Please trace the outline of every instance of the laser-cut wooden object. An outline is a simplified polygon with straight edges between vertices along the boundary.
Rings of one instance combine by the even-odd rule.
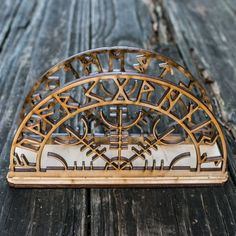
[[[104,186],[132,186],[190,184],[218,184],[227,181],[226,162],[227,156],[225,140],[220,126],[212,111],[210,101],[204,88],[188,71],[172,60],[160,54],[141,49],[124,47],[115,47],[90,50],[73,56],[58,64],[46,72],[35,85],[26,98],[21,115],[22,120],[17,130],[12,144],[10,160],[10,168],[7,178],[10,185],[17,187],[61,187]]]

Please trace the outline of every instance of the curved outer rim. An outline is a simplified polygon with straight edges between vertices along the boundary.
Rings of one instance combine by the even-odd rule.
[[[37,89],[44,81],[47,77],[53,74],[64,67],[66,63],[69,63],[84,55],[91,53],[104,53],[108,52],[112,50],[130,50],[126,53],[136,53],[141,52],[154,55],[158,57],[164,61],[171,62],[175,67],[179,69],[179,71],[191,81],[191,80],[196,82],[200,86],[203,91],[205,91],[205,89],[201,82],[196,79],[189,71],[169,57],[166,56],[162,54],[145,49],[134,47],[120,46],[116,46],[114,47],[104,47],[87,50],[73,55],[65,59],[64,59],[46,71],[34,84],[31,88],[25,99],[23,107],[24,107],[25,103],[26,105],[30,99],[30,98],[35,90],[33,89],[35,88]],[[206,92],[204,95],[208,97],[209,101],[208,105],[210,110],[211,108],[211,103],[209,98]],[[85,76],[83,76],[75,80],[77,80],[82,78]]]
[[[17,139],[26,123],[34,112],[36,110],[51,99],[55,93],[56,94],[61,93],[65,91],[81,85],[85,83],[92,82],[88,80],[95,79],[104,79],[104,77],[112,78],[112,76],[118,78],[124,76],[134,77],[141,80],[146,79],[151,82],[162,85],[163,86],[172,87],[183,94],[202,107],[212,121],[216,128],[219,134],[221,140],[222,146],[222,150],[223,162],[222,171],[225,172],[226,166],[226,162],[227,154],[226,145],[223,133],[219,123],[212,113],[205,104],[200,101],[191,93],[186,89],[168,81],[155,77],[141,74],[137,73],[115,72],[111,72],[109,73],[104,73],[88,76],[82,77],[78,80],[73,81],[66,84],[62,87],[58,88],[51,93],[45,98],[42,100],[28,113],[19,126],[14,137],[11,150],[10,165],[10,170],[13,171],[13,158],[15,146]],[[37,153],[37,159],[36,166],[40,166],[41,153],[43,148],[47,141],[46,137],[41,144],[40,150]],[[130,103],[125,104],[147,106],[147,104],[139,102],[137,105],[134,101],[130,101]],[[66,116],[56,124],[56,128],[67,120],[67,116]],[[76,111],[74,115],[86,110],[86,106],[85,108],[81,108]],[[111,104],[111,100],[107,102],[103,102],[103,106]],[[48,134],[48,138],[53,133],[54,129],[51,129]],[[191,138],[193,142],[195,147],[199,147],[194,142],[194,138]],[[173,116],[169,117],[176,120],[175,116],[171,115]],[[96,107],[99,105],[96,103],[92,106]],[[113,104],[120,104],[120,102],[112,103]],[[190,138],[192,134],[188,132]],[[156,110],[154,106],[150,107]],[[199,161],[197,158],[197,162],[199,165]],[[169,116],[169,112],[168,114],[163,113]],[[186,131],[186,128],[182,126]],[[200,152],[197,149],[196,152]],[[71,118],[72,116],[68,117]]]

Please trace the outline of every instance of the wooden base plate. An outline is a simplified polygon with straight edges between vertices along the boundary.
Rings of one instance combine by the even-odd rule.
[[[40,176],[35,175],[33,176],[28,173],[23,173],[9,172],[7,178],[10,186],[22,188],[32,187],[45,188],[52,188],[77,187],[75,188],[84,187],[95,187],[133,186],[137,187],[138,186],[142,187],[149,186],[178,185],[194,185],[217,184],[221,184],[227,181],[228,176],[227,172],[224,173],[220,171],[205,171],[201,172],[179,171],[174,170],[172,171],[144,171],[146,172],[138,171],[122,171],[122,175],[120,171],[107,171],[101,176],[100,171],[95,171],[91,172],[86,170],[79,173],[75,173],[74,171],[67,171],[67,175],[65,175],[65,171],[59,171],[57,176],[53,175],[53,173],[49,171],[45,173],[41,173]]]

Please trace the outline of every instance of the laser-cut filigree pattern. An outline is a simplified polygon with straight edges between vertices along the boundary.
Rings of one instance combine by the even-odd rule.
[[[13,141],[10,162],[10,173],[26,172],[46,173],[52,171],[89,171],[131,171],[186,171],[199,173],[212,168],[224,174],[226,167],[226,147],[222,131],[219,124],[213,114],[209,100],[204,89],[189,73],[176,63],[162,55],[139,49],[119,48],[106,48],[87,52],[76,55],[50,69],[35,86],[26,99],[22,115],[23,119]],[[46,155],[46,165],[42,159],[44,151],[49,147],[58,146],[78,148],[80,159],[72,157],[73,161],[62,155],[55,150],[49,151]],[[186,144],[192,145],[193,149],[189,152],[184,150],[169,159],[162,156],[156,156],[161,146],[173,146],[177,149]],[[60,70],[72,75],[72,81],[61,86],[60,78],[55,74]],[[217,146],[221,150],[216,156],[202,150],[203,145]],[[179,74],[175,76],[176,70],[182,75],[183,79],[179,78]],[[159,65],[159,72],[156,67],[157,61]],[[120,172],[114,172],[118,177]],[[29,113],[23,115],[28,109]],[[102,58],[105,54],[107,58]]]

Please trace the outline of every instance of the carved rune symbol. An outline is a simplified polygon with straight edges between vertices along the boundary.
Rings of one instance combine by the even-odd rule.
[[[93,99],[99,102],[105,101],[100,97],[100,96],[92,92],[95,87],[99,84],[100,80],[96,80],[91,86],[85,93],[85,96]]]
[[[118,90],[116,94],[113,99],[116,101],[116,100],[121,101],[127,101],[129,100],[124,88],[125,88],[125,87],[127,84],[129,80],[127,79],[122,79],[122,80],[118,78],[117,78],[115,79],[114,80],[114,81],[117,86]]]

